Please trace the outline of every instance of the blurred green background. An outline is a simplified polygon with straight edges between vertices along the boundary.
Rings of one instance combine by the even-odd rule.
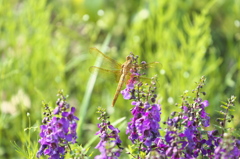
[[[96,58],[89,56],[89,47],[96,47],[121,63],[130,52],[140,56],[140,60],[144,60],[148,62],[159,61],[162,66],[148,71],[150,76],[157,74],[159,83],[158,96],[162,109],[162,118],[165,119],[171,111],[178,109],[173,105],[181,100],[180,95],[186,90],[190,91],[195,88],[195,84],[203,74],[207,77],[207,83],[204,90],[207,94],[205,98],[211,103],[208,109],[214,123],[221,100],[225,101],[231,95],[237,96],[237,106],[239,106],[240,84],[240,56],[240,0],[151,0],[120,0],[116,1],[104,0],[60,0],[56,1],[44,0],[39,1],[33,0],[0,0],[0,103],[1,107],[0,114],[0,158],[19,158],[19,154],[15,151],[13,142],[27,150],[28,158],[35,156],[39,130],[30,129],[31,141],[35,146],[29,146],[29,137],[24,130],[30,124],[26,112],[30,113],[31,126],[38,128],[41,124],[43,108],[41,104],[42,100],[54,106],[58,89],[63,89],[69,96],[68,100],[71,105],[76,107],[81,120],[79,130],[79,143],[85,145],[94,135],[97,130],[96,124],[98,123],[96,111],[98,106],[104,106],[110,115],[112,123],[122,117],[128,117],[122,124],[121,136],[126,139],[125,132],[126,122],[131,118],[129,111],[131,107],[130,101],[124,101],[120,96],[114,108],[110,107],[117,84],[113,81],[97,77],[96,82],[87,69],[95,64]],[[234,124],[237,128],[240,109],[236,109]],[[90,152],[99,153],[94,148],[97,141],[91,144]]]

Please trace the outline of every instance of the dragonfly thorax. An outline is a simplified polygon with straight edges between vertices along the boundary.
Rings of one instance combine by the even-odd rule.
[[[126,61],[131,61],[131,63],[134,59],[135,58],[131,55],[129,55],[126,57]]]

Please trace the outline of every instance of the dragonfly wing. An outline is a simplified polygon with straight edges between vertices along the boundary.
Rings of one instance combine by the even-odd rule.
[[[163,65],[159,62],[150,62],[152,63],[140,64],[139,67],[143,69],[151,68],[158,67],[158,68],[162,66]]]
[[[153,83],[151,82],[154,81],[155,81],[156,86],[158,86],[159,88],[160,85],[157,79],[156,77],[153,78],[156,78],[155,80],[154,80],[151,78],[146,77],[142,76],[139,77],[139,76],[132,76],[130,73],[129,75],[128,73],[126,82],[128,82],[129,79],[134,77],[135,78],[136,77],[137,79],[137,81],[149,84]]]
[[[110,70],[99,67],[93,66],[92,65],[89,69],[90,72],[93,73],[98,73],[99,71],[99,76],[102,78],[106,78],[111,81],[112,80],[116,81],[117,82],[119,81],[120,75],[120,71],[122,70]]]
[[[104,66],[105,64],[107,68],[116,69],[121,69],[121,64],[120,64],[116,61],[106,55],[100,51],[96,48],[90,48],[90,54],[91,54],[96,57],[100,57],[99,56],[103,57],[103,61],[102,63]]]

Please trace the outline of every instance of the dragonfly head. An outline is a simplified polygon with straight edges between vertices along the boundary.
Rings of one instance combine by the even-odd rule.
[[[127,61],[129,61],[133,62],[135,59],[133,55],[128,55],[126,58]]]

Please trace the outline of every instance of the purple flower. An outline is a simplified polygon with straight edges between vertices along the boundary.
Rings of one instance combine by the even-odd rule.
[[[158,132],[160,128],[158,124],[161,114],[159,105],[155,104],[156,99],[150,100],[153,96],[149,97],[148,95],[152,93],[152,90],[148,92],[141,91],[144,89],[135,84],[134,88],[126,89],[126,94],[129,90],[129,94],[137,96],[132,103],[133,107],[131,110],[133,117],[128,124],[126,133],[129,134],[129,138],[135,145],[139,145],[136,151],[142,151],[147,154],[151,154],[154,151],[163,158],[183,159],[186,158],[209,158],[224,159],[231,158],[236,159],[240,158],[240,141],[230,136],[223,138],[223,133],[229,130],[225,127],[225,122],[229,122],[233,119],[234,115],[225,115],[229,112],[228,108],[233,105],[234,97],[232,97],[224,107],[227,111],[223,112],[225,119],[219,117],[221,134],[219,134],[217,130],[211,131],[207,131],[204,129],[210,125],[210,118],[205,109],[209,106],[209,102],[207,100],[203,101],[200,97],[201,94],[205,95],[206,93],[200,91],[204,84],[205,79],[202,77],[197,87],[193,92],[196,92],[196,96],[193,101],[189,102],[189,97],[185,93],[182,98],[181,112],[173,112],[164,124],[168,125],[164,132],[164,136],[160,136]],[[153,101],[153,105],[149,103]]]
[[[160,127],[158,122],[160,121],[160,106],[157,104],[153,104],[151,105],[147,102],[143,104],[140,102],[133,102],[132,104],[136,106],[132,109],[132,113],[133,117],[129,123],[127,128],[126,133],[129,134],[129,138],[134,144],[136,140],[145,143],[143,144],[149,148],[150,148],[152,144],[152,142],[154,142],[156,138],[160,136],[159,131]]]
[[[79,119],[75,116],[74,115],[75,109],[76,108],[72,107],[70,112],[68,112],[69,106],[70,105],[65,102],[65,96],[64,98],[62,94],[57,107],[58,108],[55,108],[53,112],[47,115],[51,117],[52,118],[44,118],[44,123],[46,123],[45,125],[41,125],[40,128],[41,129],[39,142],[41,145],[37,155],[38,158],[43,155],[48,155],[50,159],[59,159],[64,158],[64,156],[66,152],[65,146],[66,146],[70,143],[75,143],[77,138],[76,131],[76,120],[78,120]],[[45,107],[49,112],[50,112],[49,108]],[[56,116],[52,116],[51,114],[58,115]]]
[[[126,132],[129,136],[128,137],[132,142],[133,143],[138,143],[140,142],[142,146],[141,149],[144,151],[151,151],[152,147],[155,145],[155,141],[160,135],[159,131],[160,127],[159,122],[160,122],[160,118],[161,110],[160,105],[155,103],[157,95],[155,94],[154,93],[156,89],[154,79],[152,81],[150,85],[143,85],[143,83],[139,81],[139,77],[143,74],[140,73],[142,69],[144,70],[144,66],[147,64],[143,60],[142,64],[143,68],[139,69],[140,68],[135,68],[133,67],[130,72],[131,72],[130,80],[129,80],[127,85],[125,89],[121,92],[123,96],[124,99],[129,99],[133,100],[131,104],[134,106],[131,110],[131,112],[133,116],[134,117],[129,120],[131,120],[128,124]],[[145,91],[139,91],[141,90],[147,90]],[[146,89],[143,87],[147,87]],[[136,62],[136,58],[135,61],[133,62]]]
[[[120,133],[119,129],[116,128],[110,124],[111,123],[107,121],[108,117],[106,114],[104,109],[98,108],[100,109],[99,112],[101,113],[101,117],[102,123],[100,124],[98,124],[99,131],[97,131],[96,135],[100,135],[101,140],[100,141],[95,148],[99,150],[101,154],[96,156],[95,155],[95,159],[116,159],[121,156],[120,155],[122,151],[121,144],[122,141],[120,140],[119,133]]]
[[[230,138],[225,138],[227,139],[221,140],[221,142],[219,146],[215,148],[214,153],[214,158],[219,159],[223,159],[221,158],[226,159],[230,158],[233,159],[239,159],[240,157],[239,140],[234,139]]]
[[[200,127],[205,126],[203,127],[209,126],[209,122],[210,118],[204,108],[208,106],[208,101],[203,101],[203,103],[201,98],[197,98],[192,104],[186,103],[187,106],[181,106],[183,112],[177,113],[172,113],[172,118],[168,118],[166,122],[168,126],[166,130],[165,136],[165,140],[155,140],[156,146],[156,150],[161,154],[166,157],[166,156],[174,158],[197,158],[200,154],[210,157],[212,153],[211,148],[212,144],[207,145],[212,139],[207,140],[202,137],[204,137]]]
[[[134,87],[137,82],[138,84],[137,77],[141,75],[140,74],[134,73],[132,73],[130,79],[129,78],[128,83],[125,89],[121,91],[121,95],[122,94],[124,99],[135,99],[135,91]]]
[[[209,102],[206,100],[202,102],[201,101],[201,105],[204,107],[205,107],[209,106]]]

